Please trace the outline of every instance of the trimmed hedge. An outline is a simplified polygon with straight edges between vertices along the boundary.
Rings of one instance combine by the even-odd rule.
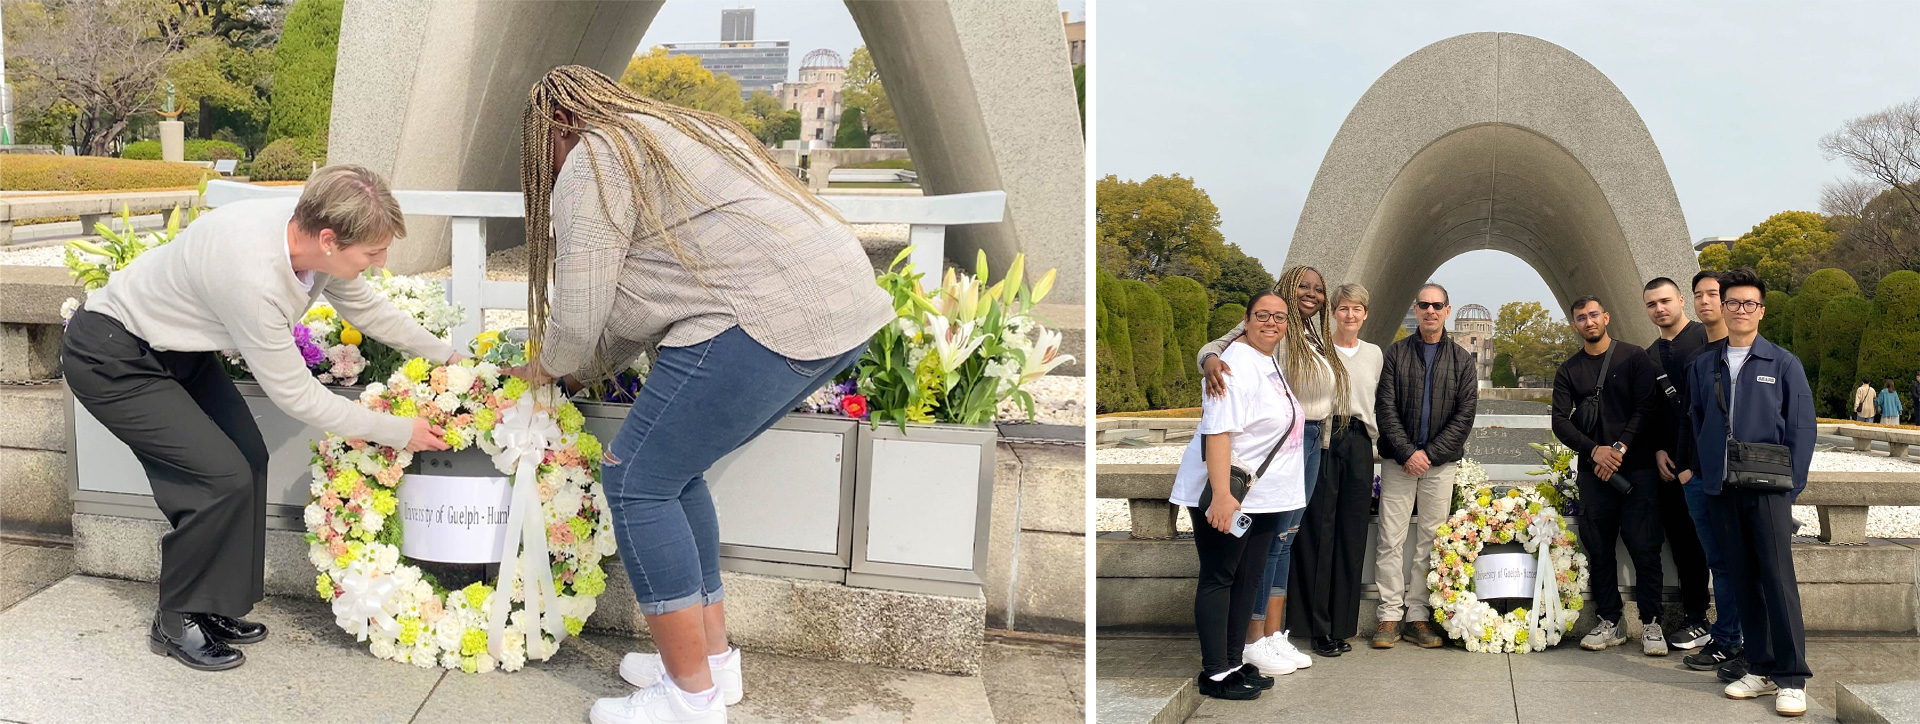
[[[28,154],[6,155],[4,163],[0,163],[0,190],[79,191],[108,191],[196,187],[204,177],[213,176],[213,171],[190,164],[105,157]]]
[[[1207,336],[1208,340],[1217,339],[1233,329],[1233,327],[1244,322],[1247,310],[1244,305],[1237,303],[1226,303],[1213,310],[1208,326]]]
[[[1873,300],[1873,315],[1860,340],[1860,355],[1855,376],[1870,380],[1877,390],[1885,380],[1892,378],[1896,392],[1901,396],[1903,410],[1911,412],[1920,401],[1913,398],[1911,388],[1916,372],[1920,372],[1920,273],[1908,269],[1887,275],[1876,286]]]
[[[909,158],[889,159],[840,166],[839,168],[856,169],[880,169],[915,170],[913,161]]]
[[[1860,290],[1857,283],[1843,270],[1832,268],[1825,268],[1814,272],[1803,281],[1792,301],[1793,317],[1793,343],[1790,350],[1803,362],[1810,385],[1820,379],[1818,368],[1825,355],[1817,334],[1817,328],[1821,321],[1821,312],[1833,298],[1843,295],[1860,295]]]
[[[1860,382],[1855,372],[1863,332],[1873,317],[1874,305],[1856,294],[1842,294],[1831,299],[1820,313],[1816,336],[1817,344],[1824,351],[1819,367],[1819,377],[1809,377],[1810,384],[1815,388],[1815,406],[1820,415],[1830,417],[1848,417],[1853,392]]]
[[[325,165],[326,149],[324,142],[308,138],[284,138],[270,143],[257,154],[249,169],[249,178],[253,180],[305,180],[313,169],[314,164]]]
[[[1171,308],[1148,284],[1135,280],[1121,280],[1117,283],[1126,296],[1125,314],[1132,345],[1135,378],[1150,408],[1170,407],[1164,380],[1169,336],[1172,320]]]
[[[328,136],[339,33],[344,2],[340,0],[301,0],[288,11],[282,33],[273,53],[275,70],[268,138],[277,139],[296,137],[324,138]]]
[[[1793,350],[1794,311],[1791,294],[1780,290],[1770,290],[1764,298],[1766,313],[1760,322],[1759,331],[1763,337],[1791,351]]]
[[[1511,355],[1507,353],[1500,353],[1493,359],[1490,373],[1491,383],[1494,388],[1517,388],[1519,385],[1517,376],[1513,368]]]
[[[225,141],[217,140],[191,138],[185,140],[183,151],[183,161],[193,161],[240,160],[246,158],[244,149],[236,144]],[[120,157],[125,159],[146,160],[160,160],[162,156],[161,141],[149,139],[131,143],[121,152]]]
[[[1209,320],[1209,299],[1206,289],[1196,280],[1183,276],[1168,276],[1161,279],[1156,290],[1168,303],[1173,317],[1171,341],[1178,344],[1169,344],[1168,353],[1175,363],[1167,368],[1165,378],[1170,387],[1171,407],[1198,406],[1202,380],[1201,371],[1191,363],[1194,356],[1211,338],[1206,335]]]
[[[1127,306],[1125,292],[1114,275],[1102,270],[1096,280],[1096,411],[1102,413],[1139,411],[1147,407],[1134,374],[1131,339],[1125,313]]]

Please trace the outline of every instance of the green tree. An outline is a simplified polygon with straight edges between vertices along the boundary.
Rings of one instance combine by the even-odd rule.
[[[1859,287],[1851,277],[1839,269],[1827,268],[1809,274],[1793,296],[1793,343],[1791,350],[1803,362],[1811,385],[1818,379],[1819,367],[1826,354],[1817,335],[1822,311],[1833,298],[1843,295],[1860,295]]]
[[[1516,302],[1503,303],[1495,318],[1493,337],[1496,354],[1509,356],[1515,376],[1530,376],[1550,381],[1558,368],[1581,344],[1567,322],[1558,320],[1538,302]]]
[[[312,138],[326,141],[329,132],[332,96],[343,0],[301,0],[290,10],[279,42],[274,51],[274,72],[270,120],[266,136],[269,141],[285,138]]]
[[[1828,228],[1826,218],[1817,213],[1805,211],[1784,211],[1773,215],[1734,242],[1731,251],[1725,253],[1713,251],[1719,244],[1702,252],[1698,260],[1702,268],[1714,271],[1725,271],[1732,268],[1753,268],[1769,287],[1789,291],[1796,290],[1804,277],[1822,262],[1835,240],[1835,234]]]
[[[1874,308],[1871,302],[1855,294],[1841,294],[1830,300],[1820,313],[1820,322],[1816,336],[1823,355],[1819,367],[1819,376],[1815,387],[1816,409],[1824,416],[1844,419],[1852,416],[1848,414],[1853,392],[1859,382],[1856,372],[1862,335],[1873,316]]]
[[[1791,296],[1786,291],[1776,290],[1769,290],[1764,299],[1766,306],[1766,314],[1759,324],[1759,333],[1767,339],[1791,351],[1793,347],[1794,313]]]
[[[1096,226],[1098,242],[1104,251],[1109,244],[1125,257],[1124,270],[1116,273],[1123,278],[1152,281],[1166,275],[1186,275],[1209,285],[1221,274],[1218,259],[1224,252],[1224,239],[1219,230],[1220,216],[1217,206],[1191,179],[1177,175],[1169,176],[1155,175],[1142,182],[1122,181],[1112,174],[1096,183]]]
[[[1227,302],[1214,309],[1210,317],[1206,336],[1208,340],[1217,339],[1228,332],[1234,327],[1244,322],[1247,310],[1244,305],[1234,302]]]
[[[1213,301],[1217,304],[1235,303],[1244,305],[1256,292],[1273,289],[1275,280],[1258,259],[1249,256],[1235,243],[1226,243],[1219,259],[1220,274],[1207,287]]]
[[[235,47],[218,37],[200,37],[190,42],[185,52],[170,62],[167,73],[181,105],[192,116],[191,133],[198,138],[211,139],[216,131],[223,128],[255,145],[263,141],[271,115],[274,59],[275,50],[270,47]]]
[[[182,51],[204,22],[178,14],[174,6],[161,0],[91,0],[84,2],[8,2],[3,4],[7,68],[16,114],[37,135],[46,135],[46,115],[72,113],[72,143],[84,155],[110,156],[123,133],[140,118],[150,119],[161,98],[166,62]]]
[[[1168,392],[1164,383],[1165,364],[1172,319],[1171,307],[1147,283],[1123,279],[1117,283],[1125,297],[1127,326],[1133,350],[1132,361],[1136,380],[1150,410],[1167,408]]]
[[[670,55],[664,46],[655,46],[646,53],[633,56],[620,78],[620,83],[639,94],[655,100],[687,108],[712,112],[739,120],[746,116],[746,105],[741,96],[739,83],[726,73],[715,74],[701,65],[699,58],[691,55]]]
[[[1861,338],[1860,355],[1856,372],[1862,378],[1872,380],[1876,388],[1888,379],[1894,380],[1895,391],[1901,395],[1903,410],[1913,410],[1920,401],[1912,399],[1909,386],[1920,368],[1920,272],[1903,270],[1889,274],[1877,283],[1873,299],[1873,315]]]
[[[845,107],[861,109],[870,133],[884,133],[899,134],[899,128],[892,108],[879,74],[870,54],[864,45],[854,50],[849,61],[842,90]]]
[[[1163,377],[1170,382],[1177,380],[1181,383],[1170,390],[1169,407],[1191,407],[1199,404],[1200,372],[1192,363],[1192,358],[1210,338],[1206,336],[1209,320],[1209,301],[1206,289],[1193,279],[1181,276],[1162,277],[1155,290],[1168,303],[1172,316],[1172,323],[1168,353],[1176,364],[1169,366],[1169,372]]]
[[[1132,342],[1126,313],[1129,306],[1126,290],[1119,279],[1102,271],[1096,280],[1096,408],[1099,413],[1124,412],[1146,409],[1146,400],[1134,371]]]
[[[1492,386],[1498,388],[1515,388],[1519,386],[1518,379],[1513,368],[1511,355],[1506,353],[1498,353],[1491,364],[1490,374]]]
[[[801,125],[798,112],[786,110],[777,97],[764,91],[754,90],[745,102],[743,124],[766,146],[776,146],[783,141],[799,138]]]
[[[863,122],[861,109],[854,107],[847,107],[841,116],[834,143],[834,148],[867,148],[869,144],[869,134]]]

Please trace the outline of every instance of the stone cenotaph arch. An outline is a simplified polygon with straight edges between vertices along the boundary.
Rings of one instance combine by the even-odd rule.
[[[1332,284],[1357,280],[1371,291],[1374,310],[1361,336],[1385,346],[1420,287],[1443,262],[1468,250],[1495,249],[1521,258],[1541,274],[1558,301],[1562,319],[1571,300],[1591,293],[1611,312],[1613,336],[1643,345],[1657,335],[1640,302],[1644,281],[1665,275],[1685,286],[1698,269],[1682,212],[1660,153],[1641,118],[1620,90],[1594,66],[1560,46],[1530,36],[1488,32],[1454,36],[1423,48],[1395,64],[1372,85],[1350,112],[1323,159],[1300,217],[1286,263],[1314,265]]]
[[[880,72],[927,195],[1002,190],[1008,195],[1001,223],[954,226],[947,231],[947,254],[969,268],[977,250],[985,250],[994,270],[1005,269],[1016,253],[1026,252],[1031,269],[1059,268],[1053,302],[1072,305],[1084,302],[1085,155],[1062,25],[1056,4],[1029,0],[966,1],[882,0],[846,3]],[[361,164],[387,175],[396,190],[518,191],[520,117],[528,91],[548,69],[565,64],[583,64],[618,78],[663,3],[658,1],[490,2],[470,0],[352,0],[342,18],[329,142],[329,162]],[[442,216],[410,219],[408,241],[395,247],[391,262],[396,272],[416,272],[444,266],[450,259],[448,220]],[[488,238],[516,245],[522,236],[519,219],[488,221]]]

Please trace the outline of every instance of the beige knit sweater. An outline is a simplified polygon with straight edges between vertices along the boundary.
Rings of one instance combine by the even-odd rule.
[[[237,350],[269,398],[289,415],[320,430],[395,446],[405,445],[412,436],[412,421],[365,408],[326,389],[306,368],[293,338],[292,326],[300,323],[311,305],[323,295],[346,320],[371,337],[438,363],[455,355],[453,347],[431,334],[357,278],[335,278],[315,271],[312,292],[303,289],[288,260],[286,229],[297,199],[240,201],[203,214],[170,243],[147,252],[90,295],[84,308],[114,318],[155,350],[183,352]]]

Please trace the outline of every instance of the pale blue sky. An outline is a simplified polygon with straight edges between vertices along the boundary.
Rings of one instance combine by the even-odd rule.
[[[1920,62],[1913,53],[1920,2],[1682,2],[1671,0],[1648,2],[1256,2],[1100,0],[1091,44],[1096,48],[1096,172],[1134,179],[1177,172],[1195,179],[1221,209],[1224,234],[1278,274],[1318,166],[1347,113],[1375,79],[1399,60],[1430,43],[1462,33],[1499,30],[1536,36],[1570,49],[1607,75],[1637,109],[1664,157],[1693,238],[1742,234],[1774,212],[1791,209],[1817,210],[1821,185],[1849,173],[1841,163],[1822,160],[1816,141],[1845,121],[1920,95]],[[1553,307],[1553,296],[1531,267],[1503,252],[1479,251],[1457,257],[1434,274],[1459,304],[1534,300]]]
[[[801,60],[808,52],[820,48],[832,49],[847,59],[856,47],[864,44],[844,2],[833,0],[769,0],[761,2],[723,2],[707,0],[673,0],[664,4],[643,38],[641,50],[661,43],[716,41],[720,40],[720,9],[750,7],[755,9],[755,39],[790,41],[789,78],[796,77]],[[1059,9],[1071,12],[1075,21],[1084,19],[1085,0],[1058,0]]]

